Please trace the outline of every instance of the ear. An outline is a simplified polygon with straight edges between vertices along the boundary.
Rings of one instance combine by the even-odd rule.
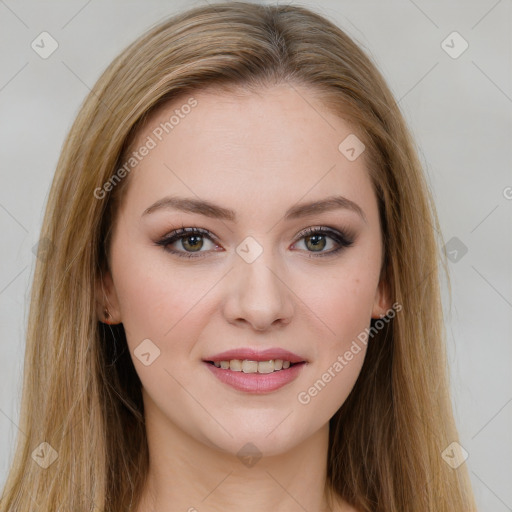
[[[385,315],[387,311],[391,308],[391,303],[389,291],[389,287],[386,282],[382,277],[376,291],[372,313],[371,318],[380,318]]]
[[[98,320],[109,325],[121,323],[121,317],[119,303],[111,273],[108,269],[96,280],[96,311]]]

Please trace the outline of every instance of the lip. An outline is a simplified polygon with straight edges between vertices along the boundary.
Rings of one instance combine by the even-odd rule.
[[[271,348],[263,350],[259,350],[250,348],[239,348],[225,351],[203,359],[206,362],[211,361],[213,362],[228,361],[235,359],[243,360],[245,359],[255,361],[268,361],[272,359],[279,359],[289,361],[293,363],[309,362],[304,357],[280,348]]]
[[[271,348],[263,350],[248,348],[241,348],[225,351],[203,359],[204,363],[213,374],[216,377],[222,382],[237,390],[253,394],[262,394],[276,391],[297,378],[308,361],[303,357],[287,350],[279,348]],[[234,359],[257,361],[266,361],[279,359],[293,363],[288,369],[284,369],[267,374],[240,372],[218,368],[210,362],[230,361]]]
[[[254,394],[264,394],[276,391],[297,378],[307,363],[303,362],[292,365],[288,369],[284,369],[267,374],[249,373],[240,372],[218,368],[209,362],[203,362],[213,374],[216,377],[222,382],[239,391]]]

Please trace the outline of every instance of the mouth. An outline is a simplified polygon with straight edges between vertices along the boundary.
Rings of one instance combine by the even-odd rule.
[[[239,391],[256,394],[269,393],[280,389],[293,382],[303,371],[308,362],[304,357],[279,347],[274,347],[265,349],[250,347],[242,347],[229,350],[205,357],[203,363],[213,376],[225,384]]]
[[[284,371],[295,366],[304,365],[306,361],[292,362],[288,360],[278,359],[272,359],[263,361],[259,361],[248,359],[232,359],[230,360],[210,360],[205,362],[222,370],[234,372],[240,372],[248,374],[267,374]]]
[[[264,361],[251,359],[228,359],[215,360],[207,359],[202,362],[211,373],[215,377],[224,384],[240,392],[252,394],[265,394],[277,391],[289,384],[299,377],[306,365],[308,361],[300,361],[292,362],[288,360],[275,359],[265,360]]]

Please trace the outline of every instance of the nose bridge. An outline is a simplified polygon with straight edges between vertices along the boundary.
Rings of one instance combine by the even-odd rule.
[[[263,236],[257,240],[252,237],[247,237],[236,249],[238,256],[232,276],[232,283],[226,313],[233,320],[245,319],[256,328],[263,329],[269,326],[278,319],[288,323],[293,312],[293,303],[292,294],[286,284],[285,267],[279,260],[278,253],[270,247],[269,236],[263,242]]]

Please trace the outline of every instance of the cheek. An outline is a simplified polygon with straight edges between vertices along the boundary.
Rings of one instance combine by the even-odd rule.
[[[369,327],[376,284],[376,279],[369,274],[340,273],[337,277],[325,281],[326,286],[313,298],[309,295],[307,303],[326,327],[316,347],[316,354],[313,372],[305,387],[301,388],[296,397],[302,411],[319,421],[327,422],[344,403],[358,378],[365,358],[367,346],[364,335]]]
[[[194,331],[200,332],[205,316],[202,312],[207,305],[207,295],[213,284],[213,276],[193,270],[170,266],[154,259],[145,263],[145,257],[142,251],[139,258],[136,253],[119,257],[114,263],[116,269],[115,284],[125,331],[131,348],[144,339],[148,338],[154,340],[159,347],[163,348],[165,343],[187,328],[189,339]]]
[[[362,269],[352,267],[341,268],[317,281],[313,288],[310,281],[306,278],[302,279],[304,286],[300,295],[309,308],[314,312],[320,321],[319,325],[323,325],[324,341],[334,348],[340,350],[359,334],[363,330],[369,325],[378,281],[378,276],[367,267]]]

